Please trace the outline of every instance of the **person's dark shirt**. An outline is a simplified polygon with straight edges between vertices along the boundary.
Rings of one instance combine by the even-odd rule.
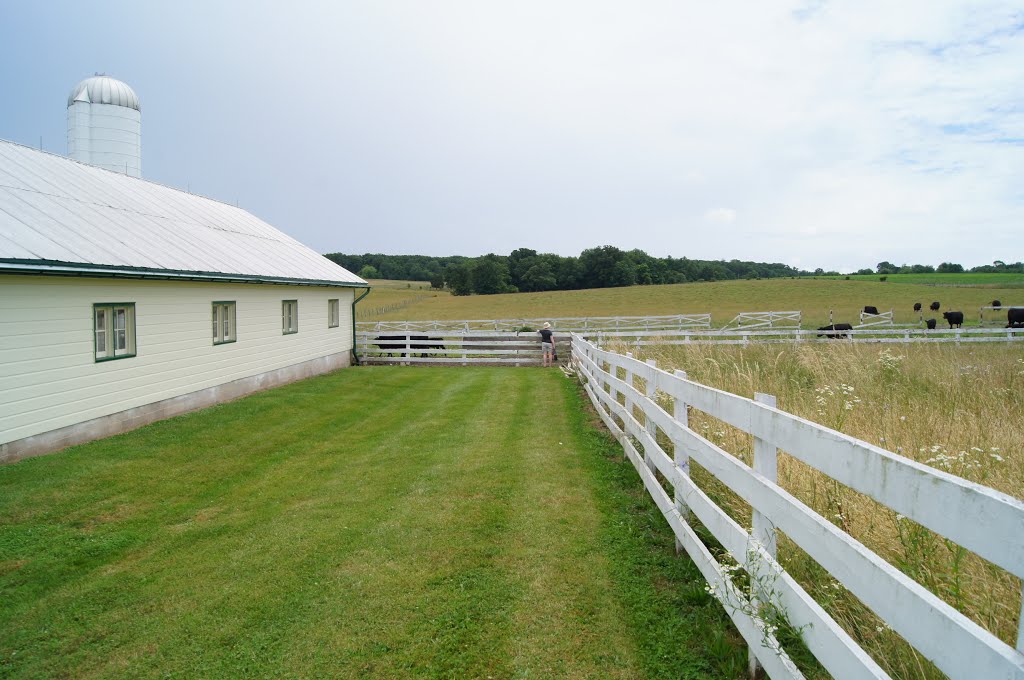
[[[551,343],[553,334],[551,330],[547,329],[543,329],[539,331],[543,343]]]

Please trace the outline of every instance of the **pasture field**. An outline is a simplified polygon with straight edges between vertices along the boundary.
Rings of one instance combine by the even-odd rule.
[[[747,654],[725,613],[707,593],[694,565],[675,556],[672,534],[609,436],[594,428],[577,387],[556,370],[375,368],[362,366],[314,378],[51,455],[0,467],[0,676],[7,678],[72,677],[622,677],[740,678]]]
[[[857,323],[864,305],[873,305],[883,312],[894,308],[896,323],[917,323],[920,317],[912,310],[915,302],[923,302],[925,318],[936,318],[942,323],[941,312],[931,313],[927,308],[932,301],[940,301],[943,309],[964,311],[966,325],[978,324],[978,308],[998,298],[1004,303],[1024,305],[1024,288],[940,287],[890,281],[869,281],[817,279],[781,279],[745,280],[552,292],[456,297],[444,292],[397,310],[358,316],[360,321],[373,320],[490,319],[711,313],[713,325],[724,325],[741,312],[801,310],[805,327],[828,324],[830,309],[834,310],[834,321]],[[990,312],[985,316],[994,323],[1000,318],[1005,326],[1006,315]],[[373,293],[357,305],[357,310],[373,298]]]
[[[424,301],[440,296],[449,297],[450,293],[431,289],[429,282],[418,282],[387,280],[368,280],[371,287],[370,293],[357,304],[356,309],[358,321],[375,319],[379,316],[393,313],[404,314],[415,313],[411,308]],[[356,297],[360,295],[362,291],[356,291]]]
[[[883,347],[838,342],[833,345],[659,346],[637,348],[633,356],[656,359],[660,368],[685,370],[691,379],[750,398],[756,391],[778,396],[778,407],[927,464],[1020,498],[1024,489],[1024,350],[1008,346],[894,345]],[[1021,601],[1021,582],[1017,578],[783,453],[779,461],[780,485],[1010,645],[1015,644]],[[806,554],[782,536],[779,555],[787,570],[896,678],[944,678],[816,565]],[[751,437],[699,411],[691,411],[690,427],[751,465]],[[734,518],[749,527],[750,506],[694,464],[694,479]]]
[[[880,276],[886,276],[888,282],[901,283],[910,283],[939,286],[964,286],[1006,288],[1024,288],[1024,274],[1004,272],[988,273],[979,273],[964,272],[956,273],[889,274],[885,275],[872,274],[868,275],[849,275],[850,280],[867,281],[878,281]],[[846,276],[834,276],[828,278],[845,280]]]

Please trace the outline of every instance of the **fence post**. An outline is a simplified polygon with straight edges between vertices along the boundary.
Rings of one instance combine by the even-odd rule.
[[[754,436],[753,471],[773,482],[777,482],[777,449],[773,443]],[[769,521],[755,508],[752,513],[752,538],[758,542],[773,559],[777,556],[777,544],[775,530]],[[763,672],[754,652],[750,649],[748,658],[750,677],[755,678]],[[759,571],[753,561],[759,559],[757,552],[750,549],[746,557],[747,571],[751,577]],[[777,402],[775,396],[761,393],[755,393],[754,401],[774,408]],[[756,586],[752,581],[751,594],[751,606],[756,613],[759,609],[761,599]],[[759,572],[766,573],[766,569]]]
[[[1022,589],[1021,615],[1020,615],[1016,648],[1018,652],[1024,653],[1024,589]]]
[[[673,451],[674,463],[679,475],[689,477],[690,472],[689,463],[689,455],[680,442],[673,442]],[[678,484],[673,479],[674,499],[676,508],[683,520],[689,524],[691,517],[691,513],[686,503]],[[677,397],[674,401],[673,410],[673,418],[683,426],[689,429],[688,418],[688,407],[685,401]],[[678,369],[673,372],[675,377],[683,380],[687,380],[687,372]],[[676,537],[675,544],[677,555],[682,553],[683,549],[682,543]]]
[[[656,360],[652,359],[648,359],[645,363],[650,367],[646,380],[646,387],[645,392],[647,397],[651,400],[652,404],[648,405],[648,408],[657,407],[655,400],[656,390]],[[657,429],[656,425],[652,419],[647,416],[645,411],[645,428],[652,439],[656,441]],[[645,463],[653,475],[656,471],[656,466],[645,444]]]

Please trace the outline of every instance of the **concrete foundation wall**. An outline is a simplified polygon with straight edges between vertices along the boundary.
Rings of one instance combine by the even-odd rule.
[[[54,430],[0,445],[0,463],[10,463],[24,458],[46,454],[71,446],[125,432],[154,422],[242,397],[259,391],[350,366],[351,352],[342,352],[204,389]]]

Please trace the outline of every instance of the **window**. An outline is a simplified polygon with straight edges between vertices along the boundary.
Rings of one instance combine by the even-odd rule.
[[[339,327],[339,299],[328,299],[328,328]]]
[[[298,304],[297,300],[284,300],[282,303],[282,330],[283,334],[298,333]]]
[[[94,305],[94,339],[95,361],[102,361],[136,356],[135,329],[135,303],[102,303]]]
[[[212,305],[213,345],[236,342],[236,305],[234,301],[214,301]]]

